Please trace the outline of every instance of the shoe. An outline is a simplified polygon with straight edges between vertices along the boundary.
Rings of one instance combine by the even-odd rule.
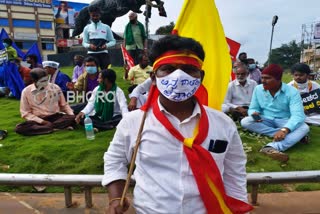
[[[303,137],[299,142],[303,144],[309,144],[309,136],[307,135]]]
[[[288,155],[277,150],[270,146],[265,146],[267,147],[263,147],[260,151],[260,152],[265,154],[269,156],[273,159],[283,162],[287,162],[289,160],[289,156]]]

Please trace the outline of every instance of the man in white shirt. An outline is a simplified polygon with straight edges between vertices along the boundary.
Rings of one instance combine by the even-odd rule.
[[[309,80],[308,76],[311,72],[311,71],[308,65],[303,63],[298,63],[294,65],[293,65],[291,69],[291,72],[293,76],[293,80],[287,84],[294,87],[300,92],[301,96],[302,95],[306,93],[309,93],[315,90],[320,88],[320,86],[317,82]],[[320,126],[320,114],[317,112],[313,112],[311,113],[306,110],[305,111],[306,116],[305,121],[306,123],[318,126]]]
[[[252,97],[253,91],[257,84],[254,80],[249,79],[248,76],[249,72],[247,66],[240,62],[237,62],[233,68],[233,72],[235,73],[236,79],[229,83],[227,93],[223,104],[222,105],[222,110],[226,113],[230,113],[234,121],[237,121],[248,115],[247,113],[250,102]]]
[[[145,124],[141,134],[141,142],[135,162],[136,169],[134,173],[136,184],[134,191],[134,206],[137,213],[227,213],[244,213],[249,211],[253,208],[246,203],[247,199],[245,166],[246,160],[241,141],[233,121],[224,114],[201,104],[198,98],[194,95],[200,86],[203,75],[202,65],[204,58],[204,52],[202,46],[194,40],[173,35],[169,35],[154,43],[150,57],[156,75],[149,96],[154,99],[152,103],[147,101]],[[144,110],[137,110],[126,114],[119,124],[113,139],[104,157],[105,164],[102,185],[108,187],[110,213],[122,213],[129,207],[128,200],[125,200],[124,206],[119,205],[127,174],[127,166],[131,159],[132,151],[135,146],[140,124],[143,119]]]
[[[116,72],[110,69],[106,69],[101,71],[98,78],[99,85],[94,89],[90,98],[86,106],[76,117],[76,122],[83,124],[84,118],[85,115],[89,115],[92,120],[95,131],[99,131],[112,129],[117,126],[123,115],[128,112],[128,109],[124,93],[121,88],[119,88],[115,82],[116,80]]]

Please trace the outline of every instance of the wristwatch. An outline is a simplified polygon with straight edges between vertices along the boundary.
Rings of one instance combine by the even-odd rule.
[[[280,130],[286,134],[288,133],[288,129],[286,128],[281,128]]]

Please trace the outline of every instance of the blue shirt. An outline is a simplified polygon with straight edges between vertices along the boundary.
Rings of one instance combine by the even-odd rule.
[[[258,85],[254,90],[250,106],[248,111],[248,115],[252,115],[252,113],[257,112],[264,117],[272,120],[277,118],[282,119],[288,119],[288,120],[285,126],[283,126],[293,131],[303,123],[305,119],[305,115],[300,94],[295,88],[284,83],[282,83],[281,89],[275,93],[274,98],[268,90],[264,90],[263,85]]]
[[[108,25],[104,24],[100,21],[97,23],[92,22],[85,27],[83,33],[83,40],[82,44],[85,48],[89,48],[90,44],[93,40],[105,40],[107,48],[114,46],[116,44],[116,40],[114,39],[113,34],[110,27]],[[107,50],[95,51],[90,51],[89,49],[88,54],[93,53],[108,53],[108,51]]]

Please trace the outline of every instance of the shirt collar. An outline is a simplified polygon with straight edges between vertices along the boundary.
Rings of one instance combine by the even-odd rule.
[[[233,80],[235,81],[235,85],[239,86],[240,85],[241,85],[239,81],[238,80],[238,79]],[[248,77],[244,86],[250,85],[249,80],[248,82]]]

